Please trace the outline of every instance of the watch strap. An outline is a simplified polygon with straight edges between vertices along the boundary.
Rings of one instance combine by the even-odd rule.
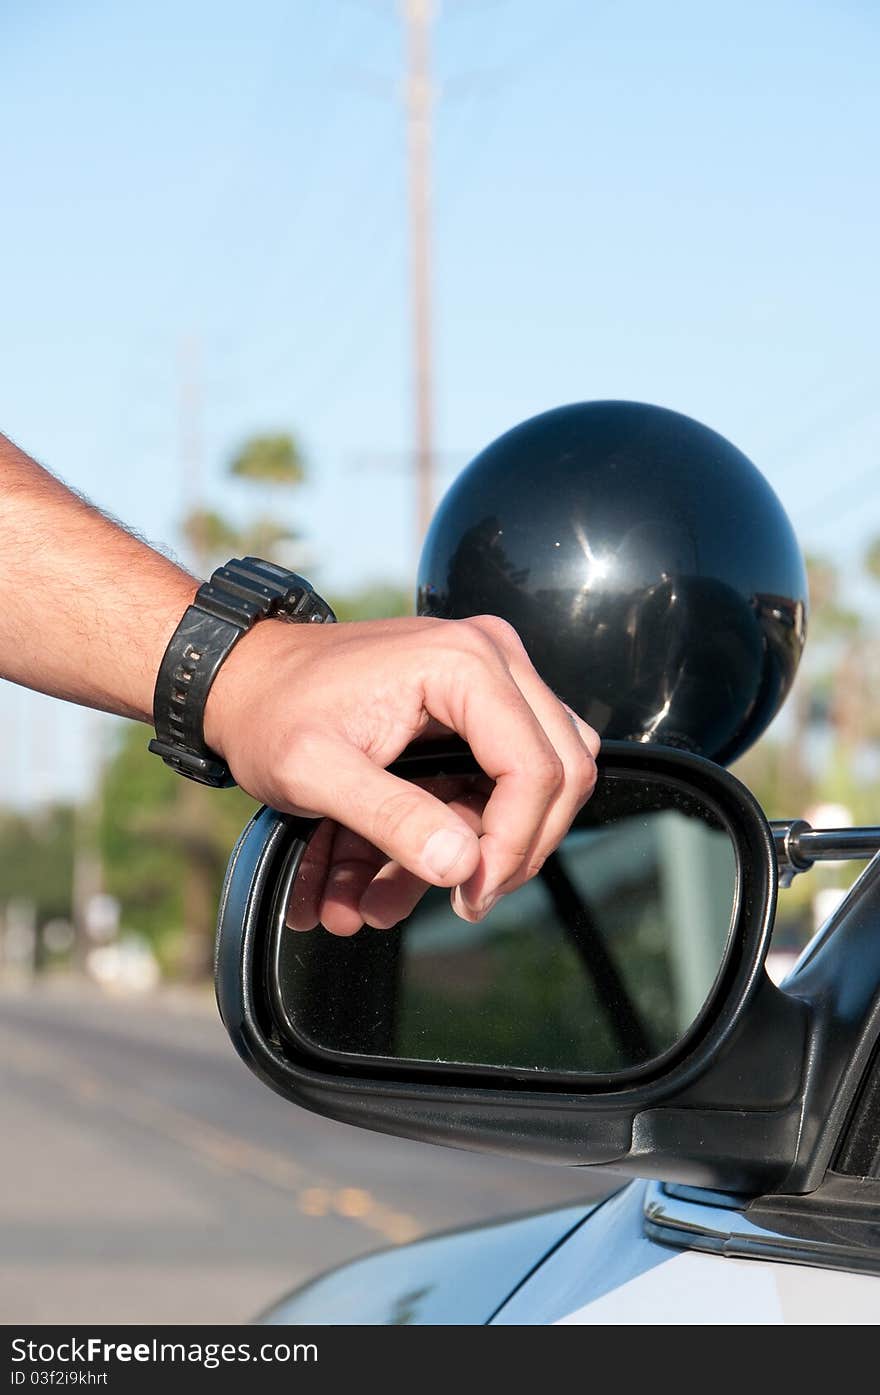
[[[301,576],[258,558],[234,559],[214,572],[209,580],[201,585],[172,636],[160,666],[154,693],[154,722],[156,735],[148,747],[180,774],[221,788],[235,783],[226,763],[206,746],[202,721],[207,697],[219,669],[241,637],[263,618],[281,618],[296,623],[330,623],[336,618],[331,608]]]

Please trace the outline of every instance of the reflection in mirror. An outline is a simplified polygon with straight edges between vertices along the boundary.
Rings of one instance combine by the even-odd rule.
[[[291,930],[284,917],[302,920],[302,893],[292,864],[274,929],[273,988],[276,1006],[287,1033],[306,1050],[402,1059],[434,1066],[447,1062],[559,1073],[614,1073],[645,1064],[665,1054],[692,1029],[722,969],[737,901],[737,852],[725,823],[700,795],[640,776],[606,774],[560,847],[531,882],[501,900],[484,921],[470,925],[451,912],[448,890],[408,886],[410,912],[391,930],[365,928],[351,937]],[[483,777],[473,777],[472,808],[486,798]],[[458,776],[458,799],[469,798]]]

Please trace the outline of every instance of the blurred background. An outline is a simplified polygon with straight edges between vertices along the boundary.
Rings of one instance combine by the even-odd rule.
[[[784,502],[809,558],[812,610],[808,649],[786,710],[737,770],[772,817],[803,815],[817,823],[880,822],[880,400],[877,392],[878,12],[865,0],[650,4],[648,0],[268,0],[133,4],[5,0],[0,9],[5,78],[0,96],[0,428],[78,490],[201,573],[244,548],[304,570],[346,619],[411,611],[415,562],[431,506],[474,452],[520,419],[563,402],[608,397],[648,400],[693,415],[726,435],[760,466]],[[460,1222],[595,1193],[610,1182],[368,1137],[293,1111],[247,1077],[217,1024],[209,983],[216,901],[227,856],[252,807],[241,791],[205,792],[175,777],[146,750],[147,730],[0,686],[0,1067],[9,1140],[0,1168],[0,1309],[5,1320],[244,1320],[286,1286],[349,1255]],[[835,903],[853,870],[823,868],[782,894],[774,952],[779,974]]]

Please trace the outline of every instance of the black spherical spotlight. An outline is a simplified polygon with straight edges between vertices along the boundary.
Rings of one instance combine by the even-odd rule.
[[[781,503],[760,471],[724,437],[687,416],[649,404],[602,400],[560,407],[529,419],[495,440],[461,473],[439,505],[425,542],[418,572],[418,612],[453,619],[491,612],[514,625],[545,682],[606,738],[662,743],[687,749],[727,765],[759,737],[780,708],[793,682],[806,636],[807,580],[801,549]]]

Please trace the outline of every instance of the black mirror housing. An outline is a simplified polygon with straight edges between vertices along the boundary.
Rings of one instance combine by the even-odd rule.
[[[808,1035],[808,1005],[772,985],[763,968],[776,901],[776,856],[770,827],[750,793],[724,769],[690,753],[642,744],[608,742],[599,758],[600,780],[621,772],[669,783],[712,802],[734,837],[738,864],[737,912],[723,969],[696,1027],[674,1050],[625,1081],[591,1075],[550,1080],[529,1072],[448,1064],[428,1071],[411,1062],[374,1063],[356,1058],[330,1063],[293,1044],[279,1020],[271,982],[270,948],[282,877],[293,847],[308,838],[309,824],[264,808],[250,822],[232,854],[220,909],[215,984],[221,1015],[238,1053],[263,1081],[291,1102],[338,1120],[394,1135],[572,1165],[600,1165],[643,1176],[745,1192],[769,1191],[788,1174],[797,1149]],[[394,769],[410,778],[474,769],[473,757],[458,742],[444,747],[410,748]]]

